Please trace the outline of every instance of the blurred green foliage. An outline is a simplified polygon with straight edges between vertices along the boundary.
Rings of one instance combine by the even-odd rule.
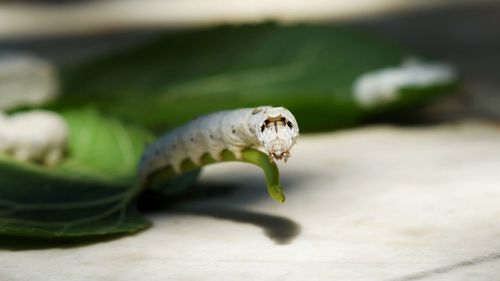
[[[253,25],[228,26],[192,31],[185,31],[166,34],[150,42],[95,59],[65,70],[63,92],[64,96],[54,108],[85,104],[91,104],[106,111],[139,123],[157,132],[162,132],[180,125],[197,116],[219,110],[262,105],[284,106],[293,112],[299,122],[302,131],[323,131],[353,126],[377,114],[418,107],[436,97],[450,92],[454,85],[432,85],[415,89],[403,89],[399,99],[373,108],[363,108],[353,99],[352,86],[355,79],[365,72],[398,65],[405,59],[416,55],[410,50],[367,35],[355,33],[339,27],[311,25],[299,25],[285,26],[270,23]]]

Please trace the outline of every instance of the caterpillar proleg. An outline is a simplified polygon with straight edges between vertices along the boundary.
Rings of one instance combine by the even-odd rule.
[[[299,132],[298,125],[293,115],[286,109],[282,107],[261,106],[256,108],[250,108],[222,111],[200,117],[164,135],[157,141],[145,149],[138,168],[139,176],[142,182],[146,181],[151,174],[161,169],[169,167],[177,174],[183,172],[182,165],[184,161],[189,160],[197,166],[201,165],[205,156],[209,156],[216,161],[222,161],[223,152],[227,151],[231,152],[236,160],[242,160],[242,152],[250,148],[264,150],[269,156],[269,161],[280,160],[287,160],[290,156],[290,150],[295,143]]]

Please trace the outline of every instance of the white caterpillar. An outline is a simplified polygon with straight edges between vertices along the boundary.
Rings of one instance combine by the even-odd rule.
[[[425,63],[418,60],[410,58],[402,62],[401,66],[385,68],[365,73],[355,80],[353,87],[354,97],[359,104],[365,107],[370,107],[386,103],[394,100],[398,98],[398,91],[405,87],[426,87],[449,83],[455,81],[458,75],[455,69],[449,65],[441,63]]]
[[[202,156],[207,153],[216,160],[221,161],[221,152],[228,150],[234,154],[237,159],[241,159],[241,152],[247,148],[262,148],[269,154],[270,159],[287,160],[290,156],[290,150],[296,141],[299,131],[297,123],[294,117],[287,109],[280,107],[261,106],[261,107],[222,111],[198,118],[180,127],[165,135],[146,149],[141,160],[138,171],[140,177],[143,181],[152,173],[161,168],[169,166],[177,173],[181,173],[181,163],[187,159],[200,166]]]
[[[16,159],[22,161],[38,162],[51,167],[61,161],[67,145],[68,133],[68,127],[64,119],[55,113],[46,111],[37,110],[35,111],[16,113],[10,116],[0,114],[0,153],[13,156]]]

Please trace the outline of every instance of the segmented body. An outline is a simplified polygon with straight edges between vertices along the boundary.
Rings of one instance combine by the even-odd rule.
[[[140,177],[143,181],[152,173],[158,170],[170,166],[176,173],[181,173],[182,162],[188,159],[200,166],[203,155],[208,154],[215,160],[221,160],[221,153],[225,150],[230,150],[238,160],[243,150],[249,148],[259,148],[269,152],[270,159],[285,160],[290,156],[290,149],[295,142],[299,131],[297,123],[293,116],[287,109],[280,107],[263,106],[255,108],[245,108],[218,112],[198,118],[166,134],[146,149],[141,160],[138,171]]]

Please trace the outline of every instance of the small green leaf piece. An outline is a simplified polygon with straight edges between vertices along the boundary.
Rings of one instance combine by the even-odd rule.
[[[276,201],[280,203],[284,203],[285,199],[285,197],[283,189],[280,185],[276,185],[274,186],[268,186],[268,192],[271,197]]]
[[[269,195],[278,202],[283,203],[285,199],[284,193],[279,180],[279,171],[276,163],[270,160],[268,155],[256,149],[247,149],[243,151],[241,159],[237,159],[233,153],[225,149],[221,154],[222,162],[231,161],[239,161],[253,164],[259,167],[263,170],[266,179],[266,183]],[[154,190],[162,189],[164,193],[168,191],[163,187],[168,180],[178,177],[169,165],[151,175],[146,182],[142,183],[142,188],[150,188]],[[205,154],[202,158],[202,165],[200,166],[195,165],[192,161],[186,160],[182,165],[182,171],[186,173],[196,171],[200,169],[203,166],[209,165],[218,162],[208,154]]]

